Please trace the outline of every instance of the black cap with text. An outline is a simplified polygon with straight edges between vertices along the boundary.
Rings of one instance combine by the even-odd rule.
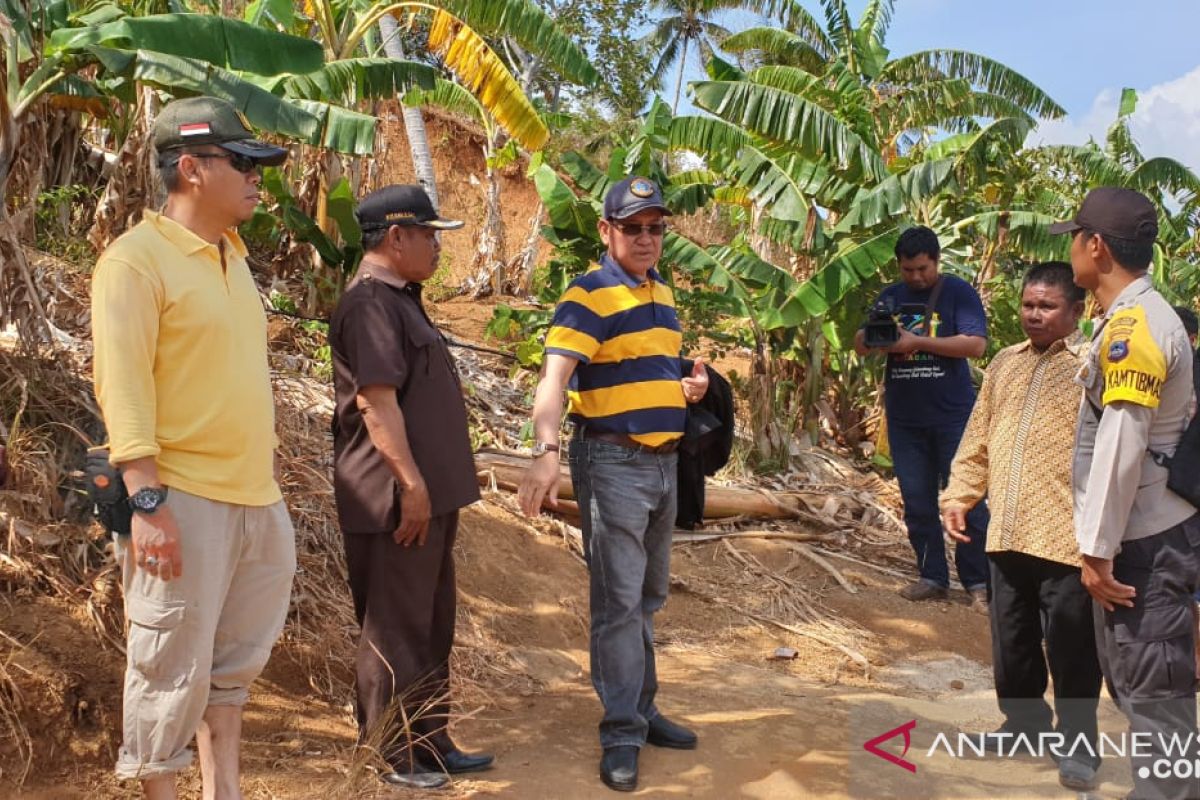
[[[390,185],[368,194],[358,205],[356,215],[361,227],[365,231],[388,228],[394,225],[410,225],[434,228],[440,230],[451,230],[463,227],[464,221],[440,218],[424,188],[418,185]]]

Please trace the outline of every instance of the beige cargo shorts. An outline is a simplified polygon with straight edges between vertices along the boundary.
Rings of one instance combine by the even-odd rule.
[[[284,502],[258,507],[223,504],[171,488],[167,501],[179,525],[182,551],[182,577],[166,582],[136,567],[128,537],[118,537],[117,558],[121,566],[128,633],[123,712],[123,740],[115,771],[121,779],[148,778],[171,774],[188,767],[192,758],[190,743],[209,705],[244,705],[250,684],[262,671],[286,619],[296,562],[294,529]]]

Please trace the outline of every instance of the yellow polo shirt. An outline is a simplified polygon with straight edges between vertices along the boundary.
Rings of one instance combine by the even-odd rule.
[[[113,463],[154,456],[162,483],[205,498],[239,505],[266,506],[282,498],[273,476],[274,412],[266,343],[266,315],[246,261],[246,247],[233,229],[224,234],[225,267],[218,247],[165,216],[147,210],[142,221],[106,248],[95,268],[92,287],[92,320],[96,393],[108,431]]]

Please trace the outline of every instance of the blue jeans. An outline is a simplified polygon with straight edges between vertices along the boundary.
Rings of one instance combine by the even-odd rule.
[[[654,703],[657,685],[653,639],[653,614],[663,606],[668,595],[671,537],[676,511],[677,485],[677,455],[648,453],[597,440],[573,439],[568,449],[572,482],[580,510],[584,552],[590,572],[590,664],[593,685],[605,710],[599,729],[602,748],[644,745],[650,720],[659,714]]]
[[[888,430],[892,458],[904,505],[904,516],[910,542],[914,550],[921,579],[928,583],[948,588],[949,575],[938,501],[939,492],[946,486],[954,456],[966,425],[966,420],[927,426],[894,425],[889,419]],[[967,534],[971,539],[970,544],[958,543],[954,552],[959,580],[966,589],[986,588],[990,583],[989,568],[985,551],[989,513],[985,502],[981,502],[967,514]]]

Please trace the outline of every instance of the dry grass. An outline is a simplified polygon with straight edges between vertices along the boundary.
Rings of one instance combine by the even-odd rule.
[[[49,596],[63,602],[117,661],[125,639],[118,573],[106,535],[89,521],[79,472],[86,446],[104,437],[90,383],[90,351],[80,333],[76,346],[39,360],[0,346],[0,421],[8,430],[13,480],[0,494],[0,602],[11,596]],[[291,323],[274,320],[271,347],[282,487],[296,528],[298,567],[288,620],[277,652],[318,697],[339,708],[351,700],[357,626],[350,601],[332,488],[332,388],[294,348],[300,335]],[[795,558],[812,564],[814,553],[870,562],[883,571],[903,547],[893,487],[874,476],[861,474],[848,461],[813,451],[790,471],[752,478],[725,473],[724,482],[764,491],[812,490],[834,499],[823,506],[796,510],[803,523],[773,523],[764,531],[762,521],[730,520],[705,531],[751,529],[761,538],[802,530],[813,551]],[[790,569],[767,564],[737,545],[750,537],[713,543],[702,550],[712,555],[711,571],[675,585],[705,602],[731,611],[748,624],[791,631],[858,663],[867,634],[822,606],[820,590],[793,580]],[[496,705],[494,698],[536,692],[538,683],[511,654],[491,610],[475,598],[461,593],[452,666],[457,715],[471,716]],[[528,412],[528,387],[508,374],[509,362],[490,355],[457,350],[475,441],[519,448]],[[40,756],[21,716],[30,713],[30,692],[57,692],[49,680],[30,683],[18,662],[32,641],[0,637],[0,735],[15,744],[4,751],[4,780],[19,785]],[[380,743],[346,746],[346,767],[326,796],[370,796]],[[582,563],[579,530],[567,521],[544,517],[531,523],[534,533],[556,537]],[[510,493],[487,492],[492,512],[521,518]],[[712,646],[706,642],[673,641],[672,648]],[[836,581],[836,562],[826,561],[822,568]],[[48,707],[70,708],[60,701]]]

